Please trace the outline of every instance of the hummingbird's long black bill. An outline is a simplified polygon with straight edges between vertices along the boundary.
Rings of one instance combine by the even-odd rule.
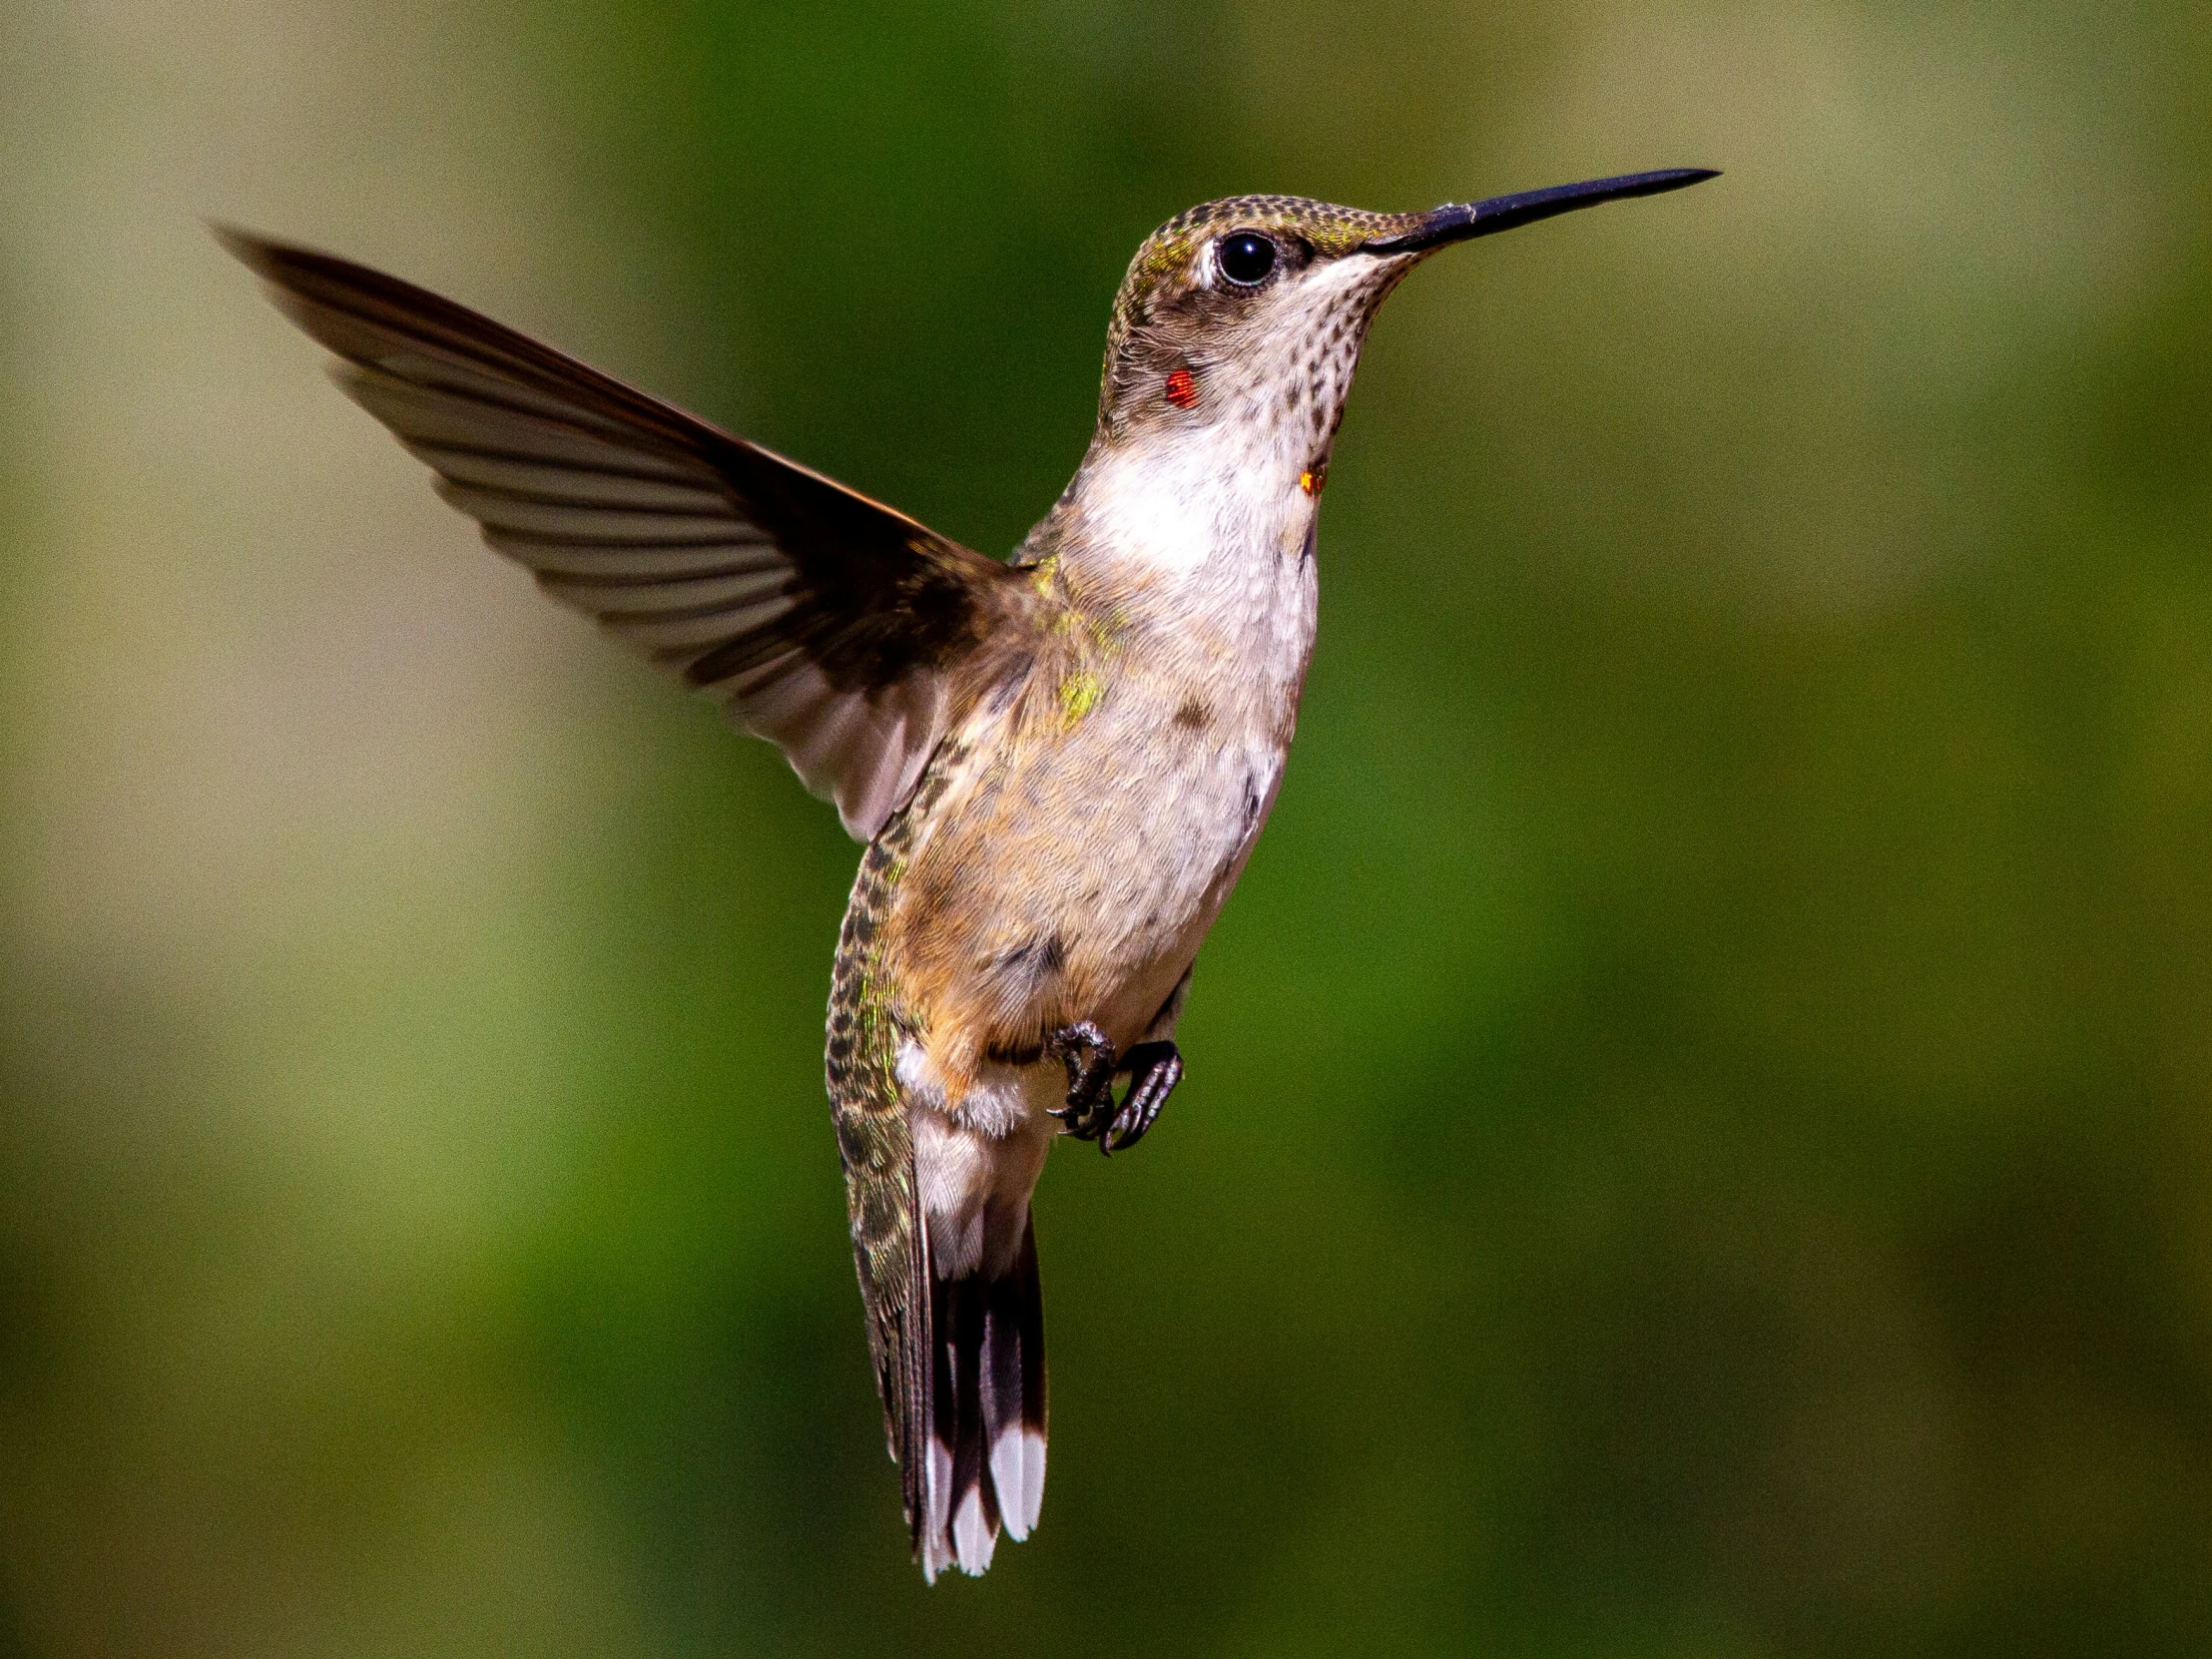
[[[1667,193],[1720,176],[1715,169],[1672,169],[1591,181],[1498,197],[1471,204],[1446,205],[1418,217],[1412,229],[1398,235],[1365,243],[1366,252],[1382,255],[1412,254],[1514,228],[1609,201]]]

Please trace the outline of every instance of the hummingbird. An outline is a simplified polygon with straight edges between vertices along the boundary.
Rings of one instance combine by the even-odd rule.
[[[215,231],[296,324],[333,354],[337,383],[435,474],[434,488],[553,595],[774,743],[864,848],[833,958],[825,1069],[870,1350],[911,1549],[925,1576],[986,1569],[1001,1531],[1022,1540],[1040,1517],[1047,1424],[1041,1293],[1030,1196],[1057,1136],[1124,1152],[1144,1138],[1185,1073],[1176,1035],[1199,949],[1248,861],[1281,786],[1317,625],[1317,516],[1345,403],[1377,308],[1413,268],[1445,247],[1604,202],[1674,191],[1717,175],[1677,168],[1398,214],[1377,214],[1284,195],[1228,197],[1177,214],[1141,244],[1113,302],[1095,431],[1072,482],[1006,561],[972,551],[885,505],[423,288],[330,255],[224,227]]]

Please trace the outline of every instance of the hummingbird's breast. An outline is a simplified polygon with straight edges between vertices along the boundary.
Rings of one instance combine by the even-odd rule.
[[[1142,1036],[1189,966],[1242,871],[1279,791],[1314,637],[1318,598],[1312,501],[1295,479],[1244,476],[1228,489],[1172,465],[1093,501],[1035,572],[1047,602],[1035,652],[1007,682],[979,700],[947,751],[950,776],[917,836],[886,927],[886,956],[943,1075],[954,1082],[987,1055],[1026,1054],[1058,1027],[1090,1019],[1122,1046]]]

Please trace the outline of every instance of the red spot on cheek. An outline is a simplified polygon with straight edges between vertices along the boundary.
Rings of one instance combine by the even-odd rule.
[[[1180,409],[1194,408],[1200,398],[1195,375],[1191,369],[1184,367],[1175,370],[1168,375],[1165,384],[1165,395],[1169,402]]]

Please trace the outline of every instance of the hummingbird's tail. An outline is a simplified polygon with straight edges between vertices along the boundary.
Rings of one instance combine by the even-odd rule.
[[[1017,1542],[1035,1525],[1041,1505],[1046,1449],[1046,1407],[1041,1295],[1032,1218],[1024,1215],[1019,1246],[1002,1272],[991,1278],[982,1266],[962,1277],[940,1279],[930,1274],[928,1432],[922,1455],[921,1501],[909,1514],[916,1557],[930,1581],[948,1564],[972,1575],[988,1567],[1001,1526]]]

